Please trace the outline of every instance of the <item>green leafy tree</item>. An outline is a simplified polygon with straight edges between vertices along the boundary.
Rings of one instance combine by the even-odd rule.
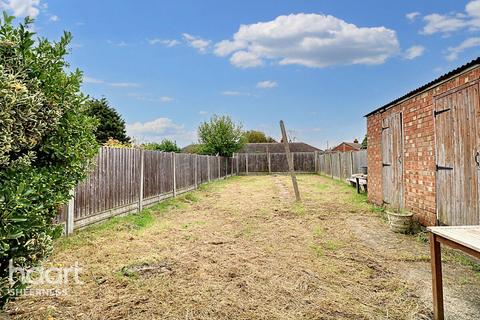
[[[232,156],[233,153],[241,149],[245,142],[245,137],[242,129],[242,125],[234,123],[232,119],[228,116],[223,116],[213,115],[209,121],[204,122],[199,126],[198,131],[199,141],[202,146],[201,149],[201,153],[211,155]]]
[[[361,148],[363,149],[367,149],[368,143],[368,139],[366,134],[361,144],[362,145]]]
[[[92,99],[88,101],[88,114],[98,119],[99,120],[99,124],[95,133],[98,143],[105,144],[110,139],[116,140],[122,143],[129,143],[131,139],[127,136],[126,131],[125,122],[117,111],[113,107],[109,106],[108,102],[105,97],[101,99]]]
[[[164,139],[159,143],[151,143],[143,144],[142,147],[143,148],[147,150],[154,150],[166,152],[174,152],[178,153],[182,150],[177,146],[176,142],[168,139]]]
[[[245,139],[247,143],[272,143],[277,142],[271,137],[267,136],[264,132],[253,130],[249,130],[244,133]]]
[[[183,148],[181,152],[183,153],[194,154],[201,154],[202,149],[202,145],[198,144],[191,144]]]
[[[31,20],[27,19],[15,28],[13,18],[4,13],[0,23],[0,240],[0,308],[11,298],[11,289],[23,289],[26,285],[18,274],[13,274],[13,281],[9,281],[9,260],[14,266],[27,269],[37,265],[52,251],[52,240],[61,234],[61,227],[53,223],[60,204],[65,203],[70,198],[69,193],[86,175],[93,157],[98,149],[94,133],[96,121],[85,113],[85,97],[80,92],[82,75],[79,69],[69,74],[65,70],[69,67],[65,59],[71,37],[70,33],[65,33],[58,42],[51,42],[45,39],[39,39],[35,42],[33,38],[34,34],[28,30]]]

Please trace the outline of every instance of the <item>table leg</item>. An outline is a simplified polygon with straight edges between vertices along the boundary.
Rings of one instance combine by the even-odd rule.
[[[433,307],[434,320],[444,320],[443,292],[442,276],[441,259],[441,251],[440,242],[437,241],[435,234],[430,233],[430,245],[431,257],[432,279]]]

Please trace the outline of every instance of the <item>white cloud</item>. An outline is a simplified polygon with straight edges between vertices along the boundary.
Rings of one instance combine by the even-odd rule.
[[[168,47],[173,47],[179,45],[181,42],[177,40],[173,39],[172,40],[166,39],[152,38],[154,39],[148,39],[149,44],[152,45],[160,44],[165,46]]]
[[[206,53],[211,43],[211,41],[210,40],[206,40],[196,36],[191,35],[187,33],[183,33],[182,35],[184,40],[185,40],[190,47],[197,49],[198,52],[203,54]]]
[[[140,84],[132,82],[111,82],[113,83],[108,83],[109,86],[123,88],[136,87],[140,87]]]
[[[83,81],[84,83],[95,84],[102,84],[105,82],[102,80],[86,76],[83,77]]]
[[[269,80],[265,80],[267,81],[262,81],[257,83],[256,87],[258,88],[265,89],[269,89],[274,88],[278,86],[278,83],[275,81]]]
[[[40,0],[9,0],[6,2],[0,2],[0,8],[13,11],[13,15],[19,17],[23,17],[28,16],[34,18],[39,14],[40,10]]]
[[[58,22],[60,20],[58,16],[57,15],[54,15],[50,16],[49,20],[53,22]]]
[[[234,53],[230,59],[231,64],[232,64],[237,67],[242,68],[247,68],[256,67],[262,65],[263,63],[260,57],[254,53],[246,51],[238,51]]]
[[[437,33],[442,33],[446,34],[464,29],[476,29],[480,28],[480,0],[474,0],[466,4],[465,12],[459,13],[455,12],[444,14],[434,13],[424,16],[425,25],[421,32],[423,34],[429,35]]]
[[[209,113],[206,111],[202,110],[197,113],[200,115],[206,115]]]
[[[128,93],[128,97],[129,96],[141,101],[156,102],[168,103],[173,101],[176,100],[172,97],[168,96],[155,96],[147,95],[136,93]]]
[[[420,13],[418,12],[412,12],[407,14],[406,13],[406,18],[411,21],[413,21],[411,22],[415,21],[418,16],[420,16]]]
[[[182,146],[196,140],[196,133],[193,131],[187,131],[183,125],[177,124],[168,118],[158,118],[151,121],[126,124],[126,130],[128,135],[135,138],[138,143],[147,142],[158,142],[164,139],[170,139],[175,141]]]
[[[442,15],[434,13],[428,15],[423,18],[426,24],[422,30],[421,33],[428,35],[440,32],[445,33],[456,31],[466,27],[467,23],[464,19],[463,15],[456,15],[450,16],[446,15]]]
[[[174,98],[167,96],[161,96],[160,99],[162,102],[170,102],[174,100]]]
[[[473,38],[469,38],[464,41],[459,45],[455,47],[450,47],[447,49],[448,53],[445,58],[450,61],[454,61],[454,60],[458,59],[458,55],[465,50],[471,48],[480,46],[480,37],[471,37]]]
[[[239,30],[234,34],[232,40],[223,40],[215,45],[215,54],[223,57],[231,55],[230,61],[233,65],[244,68],[261,66],[265,61],[272,60],[282,65],[295,64],[310,67],[325,67],[333,65],[364,64],[380,64],[399,51],[399,44],[395,31],[382,27],[359,27],[332,16],[326,15],[300,13],[286,16],[280,16],[271,21],[239,26]]]
[[[421,56],[425,51],[425,46],[415,45],[413,46],[412,46],[405,51],[403,55],[404,59],[411,60]]]
[[[84,83],[93,84],[104,84],[113,87],[125,88],[132,87],[138,87],[142,86],[138,83],[132,82],[108,82],[100,79],[87,76],[83,76],[83,81]]]
[[[221,94],[225,96],[247,96],[251,94],[243,92],[237,91],[222,91]]]
[[[110,40],[107,40],[107,43],[114,46],[121,47],[125,47],[129,45],[127,42],[123,41],[123,40],[118,42]]]

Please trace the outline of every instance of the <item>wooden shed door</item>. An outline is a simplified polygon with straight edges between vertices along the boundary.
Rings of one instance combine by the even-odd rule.
[[[394,208],[399,209],[403,208],[403,144],[402,113],[395,113],[384,119],[382,125],[382,178],[383,202]]]
[[[479,190],[480,180],[480,122],[479,89],[478,82],[439,98],[435,99],[435,109],[434,113],[435,121],[436,159],[436,190],[437,218],[440,224],[453,225],[468,225],[479,224],[480,220]]]

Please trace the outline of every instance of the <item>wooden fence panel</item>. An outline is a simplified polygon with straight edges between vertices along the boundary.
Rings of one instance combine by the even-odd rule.
[[[101,148],[98,155],[95,158],[95,167],[86,180],[81,183],[76,187],[74,205],[74,219],[77,221],[90,218],[112,208],[125,206],[137,202],[139,198],[140,188],[140,151],[135,149],[117,148]]]
[[[219,163],[217,157],[213,156],[209,156],[210,172],[210,178],[211,180],[220,178],[219,177],[219,172],[218,167]]]
[[[362,173],[363,169],[367,168],[367,150],[359,150],[361,151],[341,152],[334,152],[326,153],[319,155],[319,173],[341,180],[345,180],[349,178],[352,174],[358,173]]]
[[[94,159],[95,164],[91,172],[83,182],[79,183],[73,192],[74,196],[70,206],[59,207],[57,222],[64,223],[71,217],[73,227],[80,228],[85,226],[119,214],[137,211],[145,206],[153,204],[167,197],[173,196],[174,171],[175,175],[176,189],[181,191],[191,189],[204,182],[236,173],[236,162],[233,158],[209,156],[186,154],[177,154],[126,148],[114,148],[102,147]],[[175,158],[175,172],[173,160]]]
[[[311,152],[303,152],[299,153],[293,153],[294,167],[295,171],[302,172],[315,172],[315,153]]]
[[[208,162],[207,156],[203,155],[198,155],[197,158],[197,163],[198,179],[198,183],[204,183],[208,181],[208,166],[207,162]]]
[[[250,153],[252,154],[247,154],[248,158],[248,172],[268,172],[268,154],[264,153]]]
[[[194,156],[190,154],[184,154],[176,153],[175,156],[175,165],[176,189],[179,190],[186,189],[194,186],[195,182],[194,169]]]
[[[274,172],[287,172],[289,171],[287,159],[285,153],[272,153],[270,154],[271,160],[271,171]]]
[[[246,173],[246,154],[240,153],[241,154],[236,154],[236,157],[238,162],[237,167],[238,165],[238,173]]]

